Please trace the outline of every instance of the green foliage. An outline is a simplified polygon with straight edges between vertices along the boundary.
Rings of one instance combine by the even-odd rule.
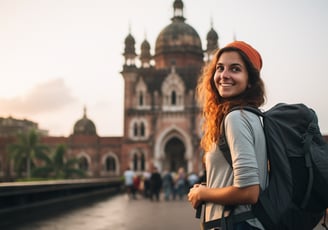
[[[65,156],[66,148],[64,145],[58,145],[55,151],[51,155],[43,153],[36,154],[36,158],[44,162],[44,166],[38,167],[33,169],[32,173],[33,177],[38,177],[58,179],[65,179],[70,178],[74,176],[83,177],[85,176],[85,172],[77,168],[76,166],[79,162],[79,160],[75,158],[72,158],[65,161],[64,156]]]
[[[65,155],[66,149],[64,145],[58,145],[52,154],[49,147],[40,143],[39,136],[35,130],[30,130],[29,132],[19,133],[15,142],[9,145],[8,146],[9,160],[13,160],[15,170],[18,176],[21,177],[22,173],[26,171],[27,175],[26,181],[30,181],[32,179],[31,176],[36,179],[46,178],[57,179],[65,179],[70,178],[75,176],[80,177],[85,177],[85,172],[77,168],[79,160],[75,158],[69,159],[65,161]],[[35,161],[36,159],[42,162],[42,166],[36,166]]]
[[[19,133],[17,136],[16,142],[9,145],[8,148],[9,156],[9,160],[14,160],[14,168],[19,177],[23,173],[21,172],[26,171],[27,173],[27,178],[31,178],[31,170],[34,166],[33,160],[36,155],[45,153],[49,150],[47,146],[41,144],[39,140],[39,136],[36,131],[32,129],[28,132]]]

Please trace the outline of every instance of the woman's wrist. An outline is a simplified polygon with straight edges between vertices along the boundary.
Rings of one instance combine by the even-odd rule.
[[[204,201],[204,191],[205,193],[207,188],[206,185],[201,184],[203,185],[199,186],[198,197],[198,198],[200,201]]]

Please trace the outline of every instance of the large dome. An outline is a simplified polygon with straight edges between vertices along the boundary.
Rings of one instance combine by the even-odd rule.
[[[93,121],[87,118],[86,113],[86,109],[84,109],[84,113],[83,117],[76,122],[74,126],[74,130],[73,134],[76,135],[97,135],[96,132],[96,127]]]
[[[202,54],[202,49],[201,40],[198,34],[194,28],[187,24],[182,21],[174,21],[162,30],[157,38],[156,42],[155,51],[155,55],[158,55],[162,53],[176,51],[192,52]]]
[[[155,56],[154,56],[157,69],[169,66],[173,64],[180,66],[193,65],[197,64],[201,65],[203,60],[203,52],[202,47],[201,40],[196,30],[185,22],[185,18],[183,16],[183,5],[181,1],[176,0],[173,5],[174,9],[174,15],[172,19],[172,23],[165,27],[160,33],[157,38],[155,46]]]

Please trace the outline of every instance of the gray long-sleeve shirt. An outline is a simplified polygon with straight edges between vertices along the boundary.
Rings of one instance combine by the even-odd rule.
[[[217,145],[218,144],[213,144],[212,150],[206,154],[205,160],[207,175],[207,186],[213,188],[219,188],[229,186],[244,187],[257,184],[260,184],[261,189],[265,189],[267,178],[267,162],[265,138],[261,121],[259,117],[251,112],[237,110],[228,114],[225,120],[225,128],[226,138],[230,149],[233,166],[233,170],[223,156],[223,154]],[[214,203],[206,203],[205,214],[205,221],[220,219],[222,215],[223,207],[222,205]],[[250,210],[250,205],[240,205],[235,209],[235,213],[241,213]],[[247,221],[252,225],[262,229],[264,228],[257,219],[252,219]]]

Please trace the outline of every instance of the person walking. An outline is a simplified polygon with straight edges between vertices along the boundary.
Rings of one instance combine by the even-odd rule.
[[[265,103],[265,91],[264,84],[260,76],[262,65],[262,58],[258,51],[249,44],[243,41],[234,41],[216,52],[213,59],[205,68],[197,86],[197,97],[201,104],[204,121],[203,126],[204,134],[200,143],[205,153],[203,158],[206,170],[206,187],[196,183],[188,192],[188,199],[194,209],[205,202],[205,221],[204,226],[211,221],[217,223],[230,213],[224,208],[231,205],[236,206],[232,215],[245,212],[251,209],[251,205],[257,202],[260,193],[267,185],[267,164],[265,138],[263,131],[261,120],[257,115],[242,109],[243,105],[258,108]],[[219,147],[220,142],[219,138],[223,125],[232,160],[232,168],[228,163]],[[264,229],[258,219],[252,218],[233,225],[234,229]],[[240,107],[240,109],[229,112],[233,107]],[[224,124],[221,124],[224,118]]]
[[[153,166],[153,168],[150,179],[150,183],[151,193],[150,198],[152,202],[155,198],[157,202],[158,201],[160,200],[160,193],[162,185],[162,178],[159,172],[158,171],[157,167]]]
[[[144,171],[143,176],[144,189],[143,193],[145,198],[150,198],[151,191],[150,186],[150,182],[151,172],[149,170],[145,170],[147,171]]]
[[[136,197],[134,186],[134,180],[135,174],[133,170],[129,167],[128,166],[124,172],[124,176],[125,190],[128,198],[131,199],[131,198],[135,199]]]
[[[165,170],[163,174],[162,180],[163,182],[163,187],[164,197],[165,201],[169,201],[173,192],[173,186],[174,184],[172,175],[170,171],[166,170]]]
[[[134,198],[137,199],[137,195],[142,193],[143,188],[141,188],[142,182],[141,180],[141,176],[137,174],[135,174],[133,180],[133,186],[134,194]]]
[[[186,177],[185,170],[183,167],[180,167],[178,170],[176,177],[175,184],[176,189],[176,193],[179,197],[180,200],[184,200],[183,199],[186,194],[186,190],[188,182]]]

